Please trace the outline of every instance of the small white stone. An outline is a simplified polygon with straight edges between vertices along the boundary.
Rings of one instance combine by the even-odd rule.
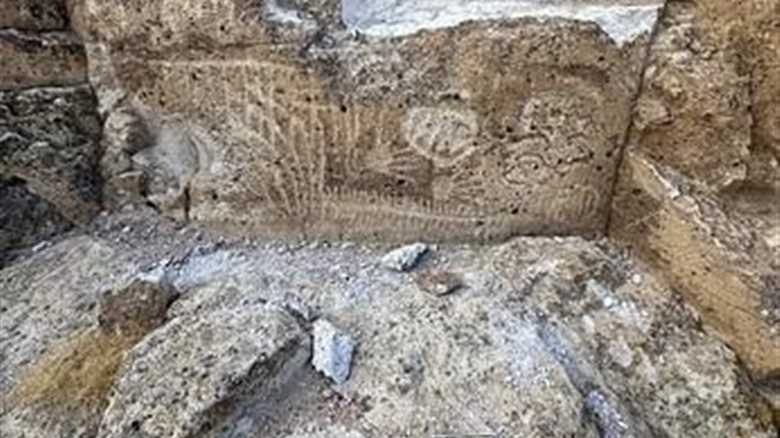
[[[318,319],[313,326],[313,332],[314,344],[312,362],[315,369],[331,379],[337,384],[342,384],[346,382],[350,376],[352,357],[355,346],[354,340],[345,332],[340,330],[327,320],[323,319]]]
[[[387,269],[399,272],[407,272],[414,268],[418,263],[423,255],[429,251],[429,247],[423,243],[415,243],[392,251],[382,258],[381,264]]]
[[[641,274],[634,274],[631,280],[634,285],[641,285],[643,280]]]

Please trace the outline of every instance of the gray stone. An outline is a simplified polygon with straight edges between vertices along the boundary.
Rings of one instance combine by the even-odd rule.
[[[220,430],[221,423],[234,405],[249,397],[255,396],[271,389],[288,370],[304,366],[309,354],[309,339],[293,318],[282,311],[259,304],[224,309],[206,314],[192,314],[179,317],[144,339],[129,355],[126,370],[117,382],[97,436],[101,438],[124,438],[147,437],[186,438],[206,433],[213,429]]]
[[[315,369],[331,379],[337,384],[344,384],[348,379],[350,375],[352,362],[352,357],[355,347],[355,342],[350,335],[334,326],[332,323],[324,319],[318,319],[313,326],[313,340],[314,344],[312,362]]]
[[[759,417],[751,387],[733,352],[701,326],[699,315],[682,303],[678,295],[647,270],[633,265],[603,242],[590,242],[576,238],[523,238],[493,247],[438,247],[431,270],[456,273],[470,286],[444,300],[423,294],[410,278],[361,261],[382,258],[379,246],[300,246],[296,251],[279,253],[280,242],[244,245],[223,244],[205,252],[193,245],[164,265],[172,283],[187,290],[168,310],[169,322],[143,339],[128,355],[105,412],[91,417],[40,415],[50,430],[69,424],[84,427],[101,421],[100,437],[202,437],[206,438],[290,436],[315,437],[352,435],[379,436],[488,435],[596,438],[602,436],[657,436],[774,438],[777,431]],[[285,309],[302,307],[337,323],[361,348],[355,349],[348,381],[331,387],[309,363],[309,336]],[[164,254],[161,247],[173,234],[162,229],[122,255],[134,260],[143,254]],[[68,436],[39,434],[34,415],[22,416],[0,416],[3,426],[13,424],[14,437]],[[124,235],[123,229],[146,230],[151,227],[140,221],[118,224],[104,232],[107,242]],[[64,257],[56,245],[35,256],[48,270]],[[75,269],[52,276],[76,285],[90,277],[91,270]],[[10,276],[23,292],[30,266],[14,265]],[[7,331],[9,346],[37,326],[19,326],[27,331]],[[11,386],[19,377],[2,362],[0,366]],[[21,316],[30,303],[19,302],[12,313]],[[89,256],[83,265],[102,264],[103,259]],[[334,266],[351,267],[348,278]]]
[[[420,243],[416,243],[411,245],[406,246],[393,250],[382,258],[381,264],[387,269],[399,272],[407,272],[413,269],[418,264],[421,259],[429,250],[428,244]]]

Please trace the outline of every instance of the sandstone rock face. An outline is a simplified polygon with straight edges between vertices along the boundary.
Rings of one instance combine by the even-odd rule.
[[[727,1],[695,2],[672,1],[668,4],[651,52],[614,200],[609,234],[662,274],[701,312],[702,316],[740,356],[756,381],[762,382],[776,400],[780,357],[777,283],[780,219],[780,167],[778,163],[778,112],[780,96],[777,56],[780,45],[780,3],[773,1],[749,1],[738,7]]]
[[[127,157],[124,167],[106,173],[135,185],[142,172],[145,196],[167,214],[242,233],[428,239],[495,239],[519,233],[600,233],[604,228],[611,184],[639,80],[645,47],[662,1],[575,2],[569,3],[491,1],[362,3],[351,1],[254,3],[240,0],[159,2],[152,6],[133,2],[83,0],[75,8],[74,23],[87,42],[94,85],[105,117],[111,121],[115,112],[137,116],[136,125],[150,137],[140,145],[129,139],[123,146],[114,124],[105,125],[115,154]]]
[[[686,298],[700,309],[704,321],[713,326],[740,356],[756,379],[770,384],[780,374],[780,304],[777,277],[780,267],[778,248],[769,237],[777,234],[776,224],[744,216],[737,212],[723,209],[723,203],[702,193],[701,187],[681,175],[638,154],[631,153],[627,156],[623,177],[618,188],[616,203],[622,208],[613,215],[613,237],[622,242],[668,277]]]

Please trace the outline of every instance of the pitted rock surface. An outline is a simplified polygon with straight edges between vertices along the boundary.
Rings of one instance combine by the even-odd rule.
[[[441,246],[419,269],[457,274],[465,283],[458,293],[437,298],[422,290],[409,276],[386,271],[378,262],[387,253],[387,246],[293,244],[282,242],[225,243],[164,258],[161,264],[172,284],[184,291],[167,313],[166,323],[138,343],[126,357],[100,422],[100,437],[201,436],[205,437],[328,436],[336,431],[367,437],[460,433],[596,437],[611,429],[627,436],[673,436],[708,437],[724,433],[734,437],[769,438],[776,433],[754,410],[754,395],[732,351],[701,327],[699,317],[649,272],[625,260],[606,244],[575,239],[522,238],[496,247]],[[336,390],[308,364],[308,319],[336,320],[357,342],[350,378]],[[104,232],[103,246],[122,248],[129,261],[145,253],[165,253],[152,225],[135,221],[133,229],[152,231],[147,242],[127,247],[122,228]],[[57,280],[71,285],[86,281],[90,265],[103,266],[104,256],[85,254],[77,258],[83,269],[60,269]],[[7,336],[12,344],[22,332],[13,328],[39,320],[24,301],[14,306],[19,316]],[[25,283],[28,265],[8,269],[15,285]],[[62,260],[57,246],[40,253],[41,260]],[[0,420],[22,425],[15,430],[34,430],[15,415]],[[59,297],[47,286],[39,296]],[[46,421],[56,425],[66,421],[49,415]]]
[[[600,234],[605,225],[609,193],[640,77],[646,48],[662,1],[588,2],[522,2],[506,8],[507,2],[440,1],[368,3],[248,2],[238,0],[170,2],[141,7],[134,2],[81,1],[74,20],[89,49],[91,76],[104,115],[131,110],[149,131],[151,140],[140,152],[133,143],[124,147],[132,162],[123,172],[143,171],[149,201],[168,214],[241,235],[275,235],[383,238],[393,240],[496,240],[519,234]],[[408,25],[400,32],[386,19],[389,13]],[[118,138],[108,124],[107,138]]]

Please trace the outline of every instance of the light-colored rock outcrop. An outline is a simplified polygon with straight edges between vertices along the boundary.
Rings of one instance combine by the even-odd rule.
[[[166,1],[140,7],[135,2],[83,0],[75,8],[74,20],[89,49],[91,80],[100,99],[101,111],[111,121],[114,113],[133,114],[149,133],[150,140],[139,152],[135,144],[111,145],[116,154],[130,156],[130,165],[121,171],[134,185],[142,171],[147,198],[165,213],[244,235],[280,234],[382,238],[397,240],[492,240],[525,233],[599,234],[604,229],[611,185],[641,73],[645,49],[663,1],[571,2],[423,2],[363,3],[351,1],[250,3],[237,0],[172,2]],[[106,124],[108,138],[116,139],[114,124]]]
[[[440,247],[420,269],[457,274],[465,285],[455,294],[437,297],[419,287],[411,275],[388,272],[378,263],[387,250],[358,245],[314,246],[269,242],[256,246],[230,246],[206,252],[196,252],[163,265],[172,284],[184,291],[167,313],[167,323],[131,348],[117,375],[101,425],[100,437],[201,436],[205,437],[330,436],[336,431],[366,437],[459,433],[595,437],[600,436],[725,436],[767,438],[776,433],[759,413],[757,400],[732,351],[702,327],[698,315],[651,274],[614,253],[606,244],[574,239],[524,238],[494,248]],[[357,343],[349,380],[335,387],[308,364],[309,348],[308,320],[335,320]],[[61,280],[76,284],[90,271],[61,273]],[[103,263],[99,255],[79,257],[85,266]],[[160,251],[149,243],[126,254]],[[62,418],[40,413],[52,424],[62,424]],[[13,277],[22,279],[28,267],[18,266]],[[57,246],[39,256],[57,258]],[[1,417],[24,425],[24,416]],[[105,244],[119,245],[109,233]],[[20,335],[11,328],[9,343]]]
[[[780,352],[777,274],[780,270],[780,254],[776,236],[780,225],[780,182],[778,113],[780,94],[777,58],[780,42],[780,1],[748,1],[737,7],[729,1],[690,2],[670,1],[650,52],[650,56],[612,208],[609,236],[632,250],[632,255],[649,263],[696,307],[703,317],[738,354],[757,382],[777,401]]]

